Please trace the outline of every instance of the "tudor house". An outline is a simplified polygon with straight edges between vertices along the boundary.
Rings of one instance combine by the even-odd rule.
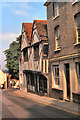
[[[49,96],[62,99],[72,101],[77,101],[78,96],[80,100],[80,2],[76,0],[77,1],[71,2],[52,2],[48,1],[43,5],[47,7],[47,25],[49,44]]]
[[[48,85],[49,87],[48,82],[48,43],[47,26],[47,20],[34,20],[33,23],[23,23],[22,26],[22,32],[21,49],[21,54],[19,62],[19,73],[20,85],[20,89],[27,91],[33,92],[34,93],[38,93],[44,95],[44,94],[47,95],[48,93]]]

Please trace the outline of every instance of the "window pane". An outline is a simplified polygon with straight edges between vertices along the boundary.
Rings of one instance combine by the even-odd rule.
[[[60,85],[60,82],[58,77],[58,85]]]
[[[59,66],[54,66],[54,73],[55,83],[56,85],[60,85],[60,84],[59,81],[60,83],[59,78]]]
[[[56,71],[57,71],[55,67],[55,75],[56,77],[57,73]]]
[[[80,62],[79,64],[79,77],[80,75]]]
[[[57,2],[55,2],[54,5],[55,16],[57,16],[59,13],[59,6]]]
[[[38,45],[34,47],[34,58],[38,58],[39,56],[39,45]]]
[[[80,13],[76,15],[75,18],[76,30],[76,41],[79,42],[80,42]]]
[[[48,55],[48,45],[44,45],[43,50],[44,54]]]
[[[59,68],[57,68],[57,76],[59,76]]]
[[[57,42],[57,47],[61,46],[60,45],[60,39],[58,39]]]
[[[60,37],[60,33],[59,28],[58,26],[58,39]]]
[[[78,37],[80,37],[80,27],[78,30]]]
[[[80,14],[77,19],[77,22],[79,28],[80,26]]]
[[[57,78],[55,78],[55,84],[58,85],[57,82]]]
[[[55,36],[56,34],[55,38],[56,42],[56,47],[55,45],[56,49],[59,47],[60,47],[60,33],[59,26],[55,28],[55,34],[56,32]]]

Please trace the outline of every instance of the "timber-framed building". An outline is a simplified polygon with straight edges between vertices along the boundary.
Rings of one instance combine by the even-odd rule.
[[[32,23],[23,23],[22,26],[22,32],[21,49],[21,56],[19,62],[19,71],[20,85],[20,89],[21,89],[32,92],[44,95],[45,93],[47,96],[48,92],[48,80],[47,82],[48,78],[48,42],[47,25],[47,20],[34,20],[34,22]]]

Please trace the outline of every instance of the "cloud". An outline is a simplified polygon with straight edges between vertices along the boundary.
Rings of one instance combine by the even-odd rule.
[[[15,38],[19,36],[19,33],[3,33],[2,36],[2,42],[9,42],[17,39]]]
[[[3,51],[9,48],[9,46],[11,42],[16,40],[16,38],[21,34],[19,33],[15,34],[17,33],[7,33],[1,34],[0,32],[0,39],[1,37],[0,42],[0,63],[2,67],[2,69],[6,69],[5,68],[6,61],[5,63],[6,56],[5,56]]]
[[[11,7],[11,5],[8,1],[8,3],[6,2],[2,2],[1,6],[4,7]]]
[[[2,7],[10,7],[16,9],[14,8],[19,9],[25,10],[23,9],[30,10],[35,9],[27,2],[10,2],[12,3],[8,2],[3,2],[2,5]]]
[[[5,70],[5,68],[6,60],[5,62],[6,57],[3,52],[4,51],[0,50],[0,64],[2,69]]]
[[[0,34],[1,39],[0,40],[0,49],[1,47],[3,51],[4,50],[8,48],[9,48],[9,44],[13,41],[17,40],[15,39],[21,34],[19,33],[3,33],[5,34]]]
[[[2,5],[2,7],[9,7],[10,8],[12,13],[16,15],[18,15],[25,16],[29,14],[27,13],[29,9],[30,10],[35,9],[27,2],[8,2],[10,3],[6,2],[3,2]],[[29,11],[29,13],[30,13],[30,12]]]
[[[25,2],[21,3],[23,2],[19,3],[18,7],[21,9],[32,10],[34,8],[32,6],[27,3],[23,3]]]
[[[27,14],[27,12],[25,11],[17,10],[13,10],[13,13],[17,15],[26,16]]]

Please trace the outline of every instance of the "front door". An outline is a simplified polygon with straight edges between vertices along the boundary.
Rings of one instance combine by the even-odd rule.
[[[70,99],[70,75],[69,64],[65,64],[65,69],[66,81],[67,94],[67,98]]]
[[[80,94],[80,63],[77,63],[77,70],[78,82],[78,90]]]

